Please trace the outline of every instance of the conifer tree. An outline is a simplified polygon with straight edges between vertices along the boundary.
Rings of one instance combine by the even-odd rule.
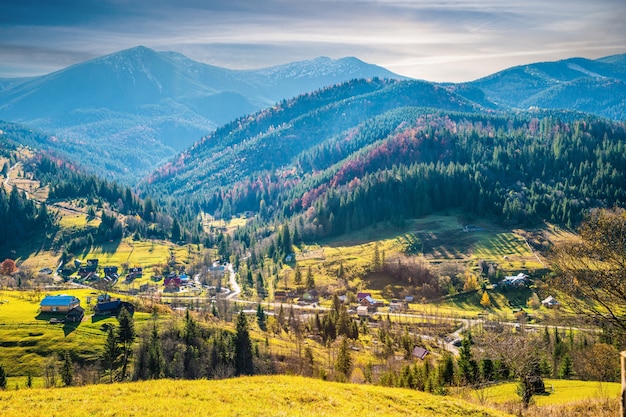
[[[307,289],[311,289],[315,288],[315,283],[313,275],[312,269],[309,265],[307,272],[306,281],[306,287]]]
[[[164,360],[161,347],[161,341],[159,336],[157,327],[156,322],[153,324],[153,328],[151,332],[148,347],[148,375],[150,379],[158,379],[163,377],[164,373]]]
[[[344,337],[341,342],[339,349],[338,355],[335,364],[335,369],[340,375],[340,380],[349,380],[351,373],[352,373],[353,363],[347,337]]]
[[[238,316],[236,328],[235,347],[235,371],[236,375],[252,375],[254,372],[253,355],[247,320],[245,315],[242,310]]]
[[[108,371],[110,376],[110,382],[113,383],[113,375],[115,368],[115,364],[120,354],[120,349],[118,343],[117,337],[113,326],[109,326],[108,331],[107,338],[105,342],[102,358],[105,367]]]
[[[125,308],[122,309],[118,317],[118,321],[119,325],[117,331],[117,337],[122,347],[123,361],[122,366],[122,370],[120,378],[121,380],[125,380],[129,356],[130,356],[132,349],[132,345],[136,337],[133,318]]]
[[[64,359],[63,364],[61,370],[61,374],[62,380],[65,386],[71,386],[73,381],[73,364],[70,356],[67,350],[64,355]]]

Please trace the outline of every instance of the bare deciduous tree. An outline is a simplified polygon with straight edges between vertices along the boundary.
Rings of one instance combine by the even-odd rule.
[[[555,248],[554,255],[555,276],[552,281],[553,285],[561,291],[560,297],[578,313],[592,319],[597,323],[611,326],[623,332],[626,328],[626,315],[624,309],[626,302],[626,210],[618,208],[612,209],[600,209],[592,211],[581,225],[578,238],[560,244]]]

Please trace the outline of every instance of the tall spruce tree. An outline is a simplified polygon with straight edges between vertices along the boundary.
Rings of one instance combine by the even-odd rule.
[[[339,380],[343,380],[345,381],[349,380],[352,370],[353,366],[353,362],[350,351],[347,337],[344,337],[341,342],[339,349],[338,355],[335,364],[335,370],[340,374]]]
[[[134,325],[134,320],[133,318],[126,308],[123,307],[118,317],[118,321],[119,325],[117,331],[117,337],[122,347],[123,360],[122,367],[122,371],[120,377],[121,381],[125,379],[128,362],[129,357],[132,351],[132,346],[136,337],[136,333]]]
[[[164,373],[164,358],[162,352],[161,345],[161,341],[158,332],[156,322],[154,322],[149,341],[148,348],[148,375],[150,379],[158,379],[163,377]]]
[[[235,371],[236,375],[252,375],[254,372],[253,356],[251,340],[249,335],[248,324],[245,314],[241,311],[238,316],[237,320],[235,342]]]
[[[113,383],[113,376],[115,368],[116,362],[120,354],[120,350],[114,326],[109,326],[108,331],[107,338],[105,342],[102,358],[103,364],[105,369],[108,370],[110,377],[110,382]]]
[[[73,364],[70,356],[67,350],[64,355],[64,359],[63,364],[61,370],[61,374],[62,380],[65,386],[71,386],[73,382]]]

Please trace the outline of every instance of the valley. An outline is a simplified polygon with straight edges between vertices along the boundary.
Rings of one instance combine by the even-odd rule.
[[[249,400],[264,404],[279,391],[277,415],[345,415],[375,409],[382,415],[538,415],[580,407],[601,416],[617,408],[620,350],[626,349],[623,274],[626,191],[626,128],[620,96],[626,78],[619,60],[574,59],[512,68],[468,84],[441,84],[406,79],[355,59],[319,59],[256,71],[230,71],[194,62],[181,55],[139,47],[86,62],[48,76],[9,84],[0,93],[0,122],[0,378],[0,414],[22,412],[25,397],[38,415],[81,404],[75,415],[123,412],[108,400],[94,401],[96,391],[133,398],[132,414],[196,414],[209,406],[224,414],[255,415]],[[54,109],[41,100],[40,114],[26,115],[40,92],[48,98],[65,96]],[[86,73],[112,90],[95,94]],[[63,387],[50,403],[43,400],[50,389]],[[77,80],[71,92],[63,85],[67,77]]]

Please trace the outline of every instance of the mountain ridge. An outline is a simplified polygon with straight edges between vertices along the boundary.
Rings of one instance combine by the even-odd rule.
[[[259,70],[231,70],[200,63],[177,53],[157,51],[141,46],[89,60],[43,76],[26,79],[3,79],[0,91],[0,119],[17,122],[50,132],[60,138],[59,145],[66,148],[74,159],[82,160],[100,174],[112,177],[135,177],[145,174],[217,127],[237,117],[272,105],[278,101],[331,84],[338,83],[354,78],[369,78],[375,76],[401,77],[381,68],[354,59],[346,61],[320,59],[287,64]],[[137,153],[138,158],[129,158],[124,148]],[[317,74],[312,68],[318,68]]]
[[[48,132],[58,139],[49,149],[66,154],[97,174],[132,184],[187,149],[210,132],[232,121],[296,96],[355,79],[389,78],[407,82],[406,78],[354,57],[335,59],[322,57],[253,70],[234,70],[213,66],[192,60],[177,52],[157,52],[142,45],[80,63],[40,77],[0,80],[0,119],[19,123]],[[442,87],[455,96],[481,107],[482,111],[517,111],[535,108],[576,110],[618,120],[626,119],[626,65],[626,53],[593,60],[578,58],[513,67],[474,81],[460,84],[423,82]],[[423,106],[436,107],[439,103],[435,100]]]

